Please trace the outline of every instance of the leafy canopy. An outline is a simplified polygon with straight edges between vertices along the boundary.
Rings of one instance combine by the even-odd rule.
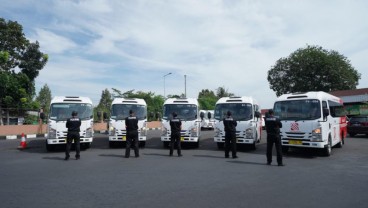
[[[336,51],[331,50],[331,51],[326,50],[318,46],[308,46],[305,48],[301,48],[292,53],[286,58],[280,58],[272,68],[268,72],[267,80],[269,80],[270,88],[275,91],[277,96],[287,93],[313,91],[323,91],[328,92],[330,91],[355,89],[361,76],[351,65],[348,59]]]

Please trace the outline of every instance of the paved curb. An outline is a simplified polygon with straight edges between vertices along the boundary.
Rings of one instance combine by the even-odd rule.
[[[21,134],[19,135],[6,135],[0,136],[0,140],[8,140],[17,139],[21,139]],[[46,132],[45,134],[28,134],[24,136],[28,139],[31,138],[38,138],[47,137],[47,136]],[[102,134],[105,134],[109,132],[106,130],[102,130],[100,131],[96,131]],[[160,130],[163,128],[159,127],[157,128],[148,128],[148,130]]]
[[[8,135],[0,136],[0,140],[6,140],[21,139],[21,134],[19,135]],[[48,135],[46,134],[25,134],[26,139],[33,138],[40,138],[45,137]]]
[[[161,130],[161,128],[148,128],[148,130]]]

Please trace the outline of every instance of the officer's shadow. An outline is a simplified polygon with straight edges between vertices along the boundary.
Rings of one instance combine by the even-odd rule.
[[[213,158],[217,158],[215,159],[222,158],[226,158],[224,156],[220,156],[208,155],[192,155],[195,157],[200,157]]]
[[[115,157],[124,158],[124,155],[120,154],[119,155],[115,154],[101,154],[98,156],[107,157]]]
[[[56,160],[64,160],[64,157],[43,157],[43,159]]]
[[[144,153],[144,155],[160,156],[165,157],[170,157],[170,155],[169,154],[155,153]]]
[[[268,166],[267,163],[262,163],[252,162],[242,161],[236,160],[232,160],[234,161],[228,161],[226,162],[238,164],[251,165],[261,165]]]

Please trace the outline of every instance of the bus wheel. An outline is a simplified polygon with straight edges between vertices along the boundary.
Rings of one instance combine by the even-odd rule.
[[[109,148],[113,148],[115,146],[115,142],[113,141],[109,141]]]
[[[255,140],[253,144],[251,144],[251,147],[250,145],[251,149],[252,150],[256,150],[256,142]]]
[[[281,148],[283,153],[286,154],[288,152],[289,148],[288,146],[282,146]]]
[[[140,147],[143,148],[145,147],[146,142],[144,141],[140,141],[139,144]]]
[[[217,142],[217,145],[218,149],[223,149],[224,147],[224,143],[220,142]]]
[[[83,149],[85,150],[91,147],[90,146],[91,143],[86,143],[84,144],[83,145]]]
[[[166,148],[170,147],[169,146],[169,142],[165,141],[163,143],[163,147]]]
[[[328,157],[329,156],[331,155],[332,149],[331,140],[329,137],[328,143],[323,150],[324,151],[324,155]]]
[[[194,145],[195,148],[199,148],[199,139],[198,142],[197,141]]]
[[[55,150],[55,146],[53,145],[49,145],[46,140],[46,149],[49,153],[50,152]]]
[[[341,137],[341,138],[340,142],[336,145],[336,147],[341,148],[342,148],[344,143],[344,139],[342,135]]]

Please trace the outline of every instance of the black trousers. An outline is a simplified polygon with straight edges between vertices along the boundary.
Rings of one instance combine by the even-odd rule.
[[[277,155],[277,162],[278,164],[282,164],[282,155],[281,144],[281,140],[280,136],[276,135],[272,135],[268,134],[267,137],[267,154],[266,152],[267,158],[267,162],[270,163],[272,162],[272,154],[273,144],[275,144],[276,151]]]
[[[126,149],[125,153],[125,157],[130,157],[130,150],[132,146],[134,149],[135,156],[138,157],[139,155],[139,144],[138,137],[138,133],[137,131],[135,132],[127,132]]]
[[[236,152],[236,132],[234,131],[230,131],[232,132],[225,132],[225,157],[227,157],[229,156],[230,148],[232,152],[232,157],[235,157],[237,153]]]
[[[66,157],[70,157],[70,151],[72,144],[73,139],[74,141],[76,152],[76,157],[80,157],[80,136],[79,132],[68,132],[67,135],[67,141],[65,153]]]
[[[177,147],[177,151],[178,155],[181,155],[181,140],[180,136],[181,136],[180,132],[172,132],[170,139],[170,155],[173,155],[174,148],[175,144]]]

